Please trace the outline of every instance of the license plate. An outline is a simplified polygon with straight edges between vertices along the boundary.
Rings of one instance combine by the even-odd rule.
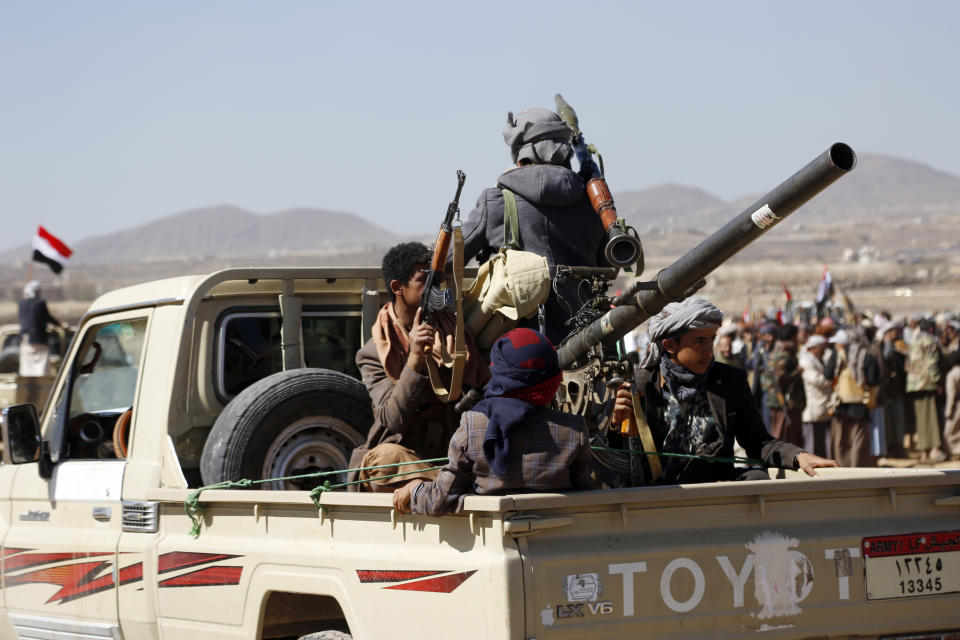
[[[863,539],[862,548],[865,569],[866,595],[869,600],[928,596],[960,592],[960,531],[949,531],[872,537]]]

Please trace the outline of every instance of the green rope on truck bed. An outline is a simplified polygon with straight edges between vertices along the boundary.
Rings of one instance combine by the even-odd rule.
[[[593,451],[607,451],[623,453],[634,455],[644,455],[651,456],[696,459],[712,463],[723,463],[746,464],[753,466],[761,466],[767,468],[771,467],[766,463],[757,459],[735,456],[729,457],[711,456],[707,456],[695,454],[689,454],[662,452],[650,452],[615,448],[599,446],[590,446]]]
[[[319,478],[346,473],[416,464],[433,463],[447,463],[447,456],[422,460],[394,463],[334,471],[327,471],[258,480],[244,479],[233,481],[226,481],[201,487],[190,493],[184,503],[185,512],[192,522],[190,535],[195,538],[199,536],[205,511],[199,500],[201,493],[207,490],[218,489],[248,488],[254,485],[291,480]],[[632,455],[654,455],[662,457],[697,459],[713,463],[729,463],[768,467],[766,463],[755,459],[736,456],[730,457],[720,457],[664,452],[650,452],[630,450],[599,446],[592,446],[591,450],[625,453]],[[319,510],[326,508],[319,503],[323,492],[368,482],[374,479],[366,479],[337,483],[333,483],[328,479],[310,492],[310,497]],[[435,466],[424,469],[400,472],[375,478],[379,480],[409,475],[426,471],[440,470],[443,466]]]
[[[191,519],[192,525],[190,535],[195,538],[199,536],[205,510],[200,504],[199,499],[202,492],[213,489],[224,489],[247,488],[255,485],[290,480],[318,478],[356,471],[370,470],[414,464],[418,464],[449,461],[447,457],[443,457],[407,462],[403,462],[341,470],[317,472],[265,479],[254,480],[250,479],[242,479],[235,481],[225,481],[200,487],[189,494],[184,503],[185,513]],[[319,495],[323,491],[368,481],[364,480],[335,484],[331,484],[329,480],[311,492],[311,498],[318,507],[322,508],[319,502]],[[378,477],[385,478],[442,468],[435,467],[428,469],[422,469],[385,476]]]
[[[435,466],[426,468],[380,476],[372,479],[364,479],[335,484],[332,484],[328,481],[312,490],[310,496],[313,501],[318,508],[325,509],[320,503],[320,498],[323,492],[376,480],[381,480],[424,472],[442,469],[442,466]],[[434,459],[398,464],[412,464],[424,462],[441,461],[446,462],[449,458],[438,458]],[[374,467],[367,467],[366,469],[380,468],[384,466],[399,466],[396,464],[391,464]]]

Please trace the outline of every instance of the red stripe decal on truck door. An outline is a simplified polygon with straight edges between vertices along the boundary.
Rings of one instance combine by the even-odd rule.
[[[239,556],[234,555],[188,552],[168,552],[158,557],[158,573],[162,573],[228,559],[234,558]]]
[[[4,573],[6,574],[26,568],[68,560],[89,558],[93,558],[101,556],[112,556],[113,552],[97,553],[75,552],[62,552],[60,553],[30,553],[14,557],[4,558]]]
[[[458,587],[477,571],[476,570],[459,573],[409,582],[386,587],[383,589],[404,590],[441,593],[450,593]]]
[[[45,583],[57,585],[61,587],[55,594],[48,599],[47,604],[59,600],[64,602],[113,587],[112,574],[108,573],[100,579],[95,579],[96,575],[111,565],[106,562],[94,561],[85,563],[79,563],[38,570],[15,576],[6,578],[6,587],[10,587],[25,584]]]

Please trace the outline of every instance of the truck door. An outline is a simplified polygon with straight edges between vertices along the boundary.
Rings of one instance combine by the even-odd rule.
[[[150,311],[138,310],[104,317],[88,324],[64,365],[71,368],[61,376],[41,425],[44,438],[48,440],[57,419],[65,428],[65,453],[55,465],[49,480],[41,477],[36,461],[18,467],[11,493],[11,525],[3,541],[2,568],[6,609],[19,637],[108,638],[119,637],[116,587],[135,577],[130,571],[118,570],[117,545],[121,530],[121,493],[126,461],[115,452],[123,443],[124,431],[136,409],[142,356]]]

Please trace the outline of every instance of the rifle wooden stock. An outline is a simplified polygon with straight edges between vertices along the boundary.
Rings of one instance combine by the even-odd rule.
[[[434,272],[442,273],[446,266],[447,257],[449,252],[452,235],[451,230],[443,227],[441,227],[436,241],[433,255],[430,267]]]

